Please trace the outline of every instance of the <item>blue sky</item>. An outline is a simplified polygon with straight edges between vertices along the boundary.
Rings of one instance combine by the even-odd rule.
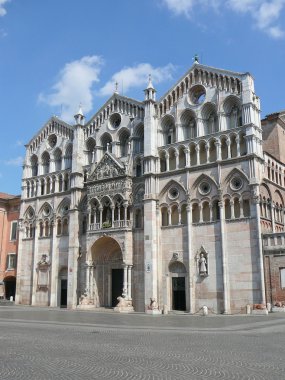
[[[140,100],[150,72],[159,97],[192,65],[194,53],[199,53],[201,63],[240,72],[250,71],[255,79],[256,92],[261,98],[262,116],[285,109],[285,22],[285,0],[106,0],[102,1],[90,0],[0,0],[0,108],[1,112],[0,167],[0,192],[20,193],[22,169],[21,165],[25,152],[24,146],[52,115],[60,116],[69,122],[81,103],[88,120],[114,91],[114,82],[118,81],[120,93]]]

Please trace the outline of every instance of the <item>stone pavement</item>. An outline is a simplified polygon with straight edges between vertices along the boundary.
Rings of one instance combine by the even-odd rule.
[[[285,379],[285,315],[271,314],[267,316],[211,316],[207,317],[184,315],[152,316],[142,314],[122,315],[111,312],[79,311],[25,307],[0,307],[0,379],[34,379],[38,380],[61,379],[193,379],[273,379]]]

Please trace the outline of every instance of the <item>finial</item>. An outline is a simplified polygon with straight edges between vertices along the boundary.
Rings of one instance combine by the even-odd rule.
[[[113,93],[118,94],[118,83],[116,80],[115,85],[115,92]]]
[[[79,105],[78,113],[76,114],[83,116],[82,105],[81,101],[79,104]]]
[[[151,74],[149,74],[148,83],[147,89],[148,87],[148,89],[152,88],[153,89],[154,88],[152,82],[152,78]]]
[[[194,64],[199,63],[199,57],[197,53],[196,53],[193,58],[194,62]]]

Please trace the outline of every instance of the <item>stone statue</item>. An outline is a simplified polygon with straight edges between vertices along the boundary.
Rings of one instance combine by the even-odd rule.
[[[205,258],[203,253],[201,253],[199,261],[199,274],[203,276],[207,275],[207,263],[206,258]]]
[[[155,298],[150,298],[150,303],[148,307],[148,310],[158,310],[158,305]]]
[[[118,307],[128,307],[132,306],[132,304],[131,300],[127,300],[127,299],[121,296],[117,297],[118,302],[119,301],[117,305],[115,306]]]

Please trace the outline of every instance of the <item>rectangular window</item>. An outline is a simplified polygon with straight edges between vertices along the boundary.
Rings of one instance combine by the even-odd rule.
[[[10,238],[11,242],[12,240],[16,240],[17,238],[17,223],[18,225],[17,221],[13,221],[11,224]]]
[[[16,269],[16,254],[14,253],[10,253],[12,254],[8,254],[7,259],[7,270],[11,270]]]
[[[280,287],[283,289],[285,289],[285,268],[280,268]]]

